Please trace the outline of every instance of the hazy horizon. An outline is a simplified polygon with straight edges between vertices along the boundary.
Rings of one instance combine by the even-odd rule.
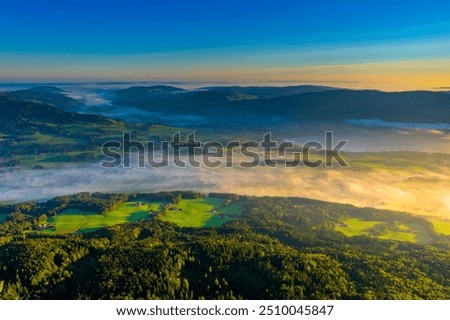
[[[126,88],[134,86],[171,86],[181,88],[187,90],[194,90],[217,86],[218,87],[229,87],[233,86],[246,87],[285,87],[306,86],[329,87],[334,89],[353,90],[370,90],[386,92],[430,91],[437,92],[450,92],[450,87],[435,87],[427,89],[420,88],[400,89],[394,89],[390,90],[370,87],[356,87],[341,85],[337,86],[332,83],[322,83],[294,81],[262,81],[244,82],[222,81],[218,82],[212,81],[171,81],[149,80],[132,80],[124,81],[120,80],[100,81],[45,81],[24,81],[0,81],[0,91],[10,91],[33,88],[39,86],[55,86],[63,89],[68,86],[87,87],[93,87],[101,89],[105,89]]]
[[[174,0],[161,3],[135,1],[126,5],[116,1],[90,3],[54,2],[27,3],[27,11],[18,3],[7,3],[2,6],[3,18],[0,22],[0,30],[4,30],[0,47],[0,82],[132,81],[197,82],[251,84],[260,83],[278,83],[313,84],[358,89],[364,88],[390,91],[413,90],[444,90],[450,86],[450,34],[449,3],[444,1],[418,1],[412,6],[409,1],[383,2],[376,5],[349,0],[340,2],[256,1],[218,3],[205,1],[190,3]]]

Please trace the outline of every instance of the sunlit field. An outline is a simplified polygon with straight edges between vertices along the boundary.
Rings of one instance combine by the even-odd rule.
[[[91,232],[103,227],[111,226],[127,222],[135,222],[146,219],[149,215],[149,211],[154,210],[159,210],[159,203],[145,203],[138,206],[138,202],[126,202],[117,209],[101,214],[90,212],[86,212],[75,209],[68,209],[55,216],[48,218],[48,223],[54,227],[41,232],[52,233],[58,233]]]
[[[241,204],[237,202],[226,205],[224,200],[219,198],[200,198],[193,200],[183,200],[178,203],[174,209],[177,210],[167,210],[165,214],[160,219],[164,221],[172,222],[182,227],[210,227],[219,226],[238,217],[242,212]]]

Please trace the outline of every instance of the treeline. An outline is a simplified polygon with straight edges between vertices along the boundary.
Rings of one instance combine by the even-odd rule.
[[[131,194],[119,193],[94,193],[84,192],[73,195],[61,196],[56,197],[44,202],[25,202],[16,204],[0,205],[0,214],[14,215],[21,214],[36,217],[45,214],[49,216],[56,215],[68,209],[76,209],[83,211],[94,212],[100,214],[116,209],[122,205],[125,201],[140,201],[145,200],[150,202],[155,201],[170,202],[175,202],[179,199],[193,199],[203,197],[205,194],[189,191],[175,191],[171,192],[147,193],[135,193]]]
[[[150,202],[157,201],[172,203],[179,201],[179,199],[195,199],[200,198],[206,196],[202,193],[190,191],[172,191],[174,192],[169,192],[147,193],[133,193],[128,196],[128,201],[134,201],[145,200]]]
[[[128,199],[128,195],[124,194],[114,194],[88,193],[86,192],[68,196],[59,196],[45,202],[28,202],[16,204],[0,206],[0,214],[23,214],[31,216],[37,216],[44,214],[51,216],[58,214],[69,208],[75,208],[84,211],[95,212],[101,214],[107,211],[115,209],[121,205]]]
[[[404,242],[384,241],[364,236],[348,238],[334,230],[334,224],[352,208],[343,205],[320,202],[303,202],[285,198],[222,196],[226,199],[238,199],[243,202],[244,214],[238,219],[217,228],[183,228],[154,219],[102,229],[90,234],[50,235],[20,232],[31,222],[24,213],[13,214],[10,220],[0,225],[0,298],[5,299],[450,299],[450,251],[447,240],[443,239],[439,245],[422,245]],[[129,194],[127,199],[143,199],[170,202],[178,198],[201,197],[200,193],[186,193],[169,192],[153,194]],[[112,199],[113,195],[81,194],[76,199]],[[115,194],[117,201],[125,201]]]

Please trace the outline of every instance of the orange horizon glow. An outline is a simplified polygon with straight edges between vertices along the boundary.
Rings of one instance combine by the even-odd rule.
[[[197,82],[221,82],[225,84],[250,85],[268,85],[283,86],[303,84],[321,85],[353,89],[371,89],[387,91],[432,90],[430,91],[450,90],[450,60],[441,60],[424,61],[420,60],[379,62],[369,63],[327,65],[311,65],[277,68],[271,67],[249,68],[234,68],[230,67],[212,68],[141,68],[137,70],[133,68],[126,68],[107,70],[86,70],[81,68],[68,73],[67,68],[54,69],[50,77],[47,70],[15,70],[13,74],[7,70],[1,74],[4,82],[43,82],[52,81],[56,82],[65,81],[83,82],[98,81],[132,81]]]

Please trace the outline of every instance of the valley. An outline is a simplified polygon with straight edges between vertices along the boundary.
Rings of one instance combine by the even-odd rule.
[[[167,85],[125,87],[116,84],[109,87],[71,85],[65,87],[41,86],[0,93],[0,271],[0,299],[446,299],[450,297],[447,266],[450,262],[450,202],[449,198],[450,180],[448,94],[428,92],[386,93],[367,90],[357,91],[317,86],[271,87],[208,87],[185,89]],[[311,140],[324,144],[324,131],[333,131],[335,140],[349,140],[341,154],[348,166],[296,167],[270,167],[262,160],[250,169],[238,165],[249,157],[235,150],[229,167],[188,166],[184,168],[171,164],[166,167],[138,167],[139,157],[136,150],[125,153],[132,159],[132,166],[102,167],[101,145],[108,141],[121,141],[124,132],[129,132],[134,141],[168,142],[179,131],[182,137],[194,131],[199,141],[217,141],[225,145],[231,141],[260,141],[269,130],[276,142],[294,141],[294,150],[303,152],[302,146]],[[312,150],[310,154],[314,159],[324,160],[324,150]],[[420,108],[425,100],[435,102],[427,111]]]

